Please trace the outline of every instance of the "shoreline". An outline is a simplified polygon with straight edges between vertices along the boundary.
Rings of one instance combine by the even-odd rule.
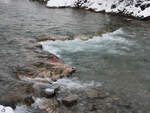
[[[56,2],[56,4],[52,1],[55,1],[55,0],[30,0],[32,1],[36,1],[43,4],[48,8],[68,8],[81,9],[89,11],[96,13],[101,13],[113,15],[120,16],[128,17],[132,19],[135,19],[143,21],[148,21],[150,20],[150,16],[146,16],[146,17],[143,16],[133,15],[133,12],[128,13],[121,11],[122,9],[119,11],[119,8],[118,11],[115,12],[115,10],[114,12],[112,8],[112,11],[109,12],[105,11],[107,9],[101,10],[96,10],[99,9],[97,5],[97,8],[96,6],[92,8],[91,5],[89,8],[88,5],[85,3],[84,3],[80,6],[79,7],[75,6],[74,5],[73,3],[69,4],[68,2],[69,5],[65,5],[68,3],[66,1],[66,4],[64,0],[64,4],[62,1],[62,4],[58,2],[58,3]],[[112,6],[114,5],[116,4],[112,4]],[[144,9],[147,9],[147,7],[145,6],[146,8]],[[53,2],[51,4],[51,1]],[[77,3],[79,2],[77,1],[76,1]],[[140,6],[143,7],[144,7],[144,6]],[[142,5],[142,3],[140,4]],[[100,5],[99,7],[101,7]],[[79,1],[80,3],[80,0]],[[149,6],[149,3],[148,4]]]

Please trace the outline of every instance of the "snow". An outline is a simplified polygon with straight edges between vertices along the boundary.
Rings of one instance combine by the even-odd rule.
[[[0,105],[0,113],[15,113],[13,109],[11,107]]]
[[[147,8],[143,11],[139,13],[139,15],[144,17],[145,18],[150,16],[150,7],[148,8]]]
[[[145,18],[150,16],[150,1],[148,0],[131,0],[133,1],[129,0],[49,0],[47,3],[47,7],[76,7],[88,9],[91,9],[97,12],[106,11],[104,12],[111,13],[111,12],[114,13],[120,13],[132,16],[141,18]],[[143,7],[144,5],[144,10],[140,7]]]
[[[48,1],[48,5],[46,6],[51,7],[66,7],[73,6],[74,0],[50,0],[52,1]]]

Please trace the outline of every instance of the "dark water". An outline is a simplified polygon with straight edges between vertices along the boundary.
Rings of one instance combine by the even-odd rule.
[[[27,0],[0,0],[0,75],[1,79],[15,79],[12,73],[12,68],[24,59],[22,58],[24,49],[18,42],[10,43],[10,41],[21,38],[34,38],[39,36],[56,34],[59,35],[69,35],[69,36],[85,34],[92,34],[95,32],[100,31],[104,29],[109,29],[118,30],[112,34],[108,34],[99,38],[103,39],[94,39],[88,42],[79,41],[75,42],[66,42],[66,45],[60,42],[52,43],[51,47],[59,50],[58,54],[63,58],[66,63],[70,63],[78,69],[77,73],[73,76],[77,76],[84,81],[88,80],[92,80],[106,83],[109,89],[114,90],[120,94],[122,93],[140,100],[141,104],[144,105],[143,109],[150,109],[148,108],[150,101],[150,22],[146,22],[142,21],[129,19],[124,17],[114,16],[104,14],[96,13],[89,12],[89,11],[73,9],[49,9],[42,5],[36,2],[30,2]]]

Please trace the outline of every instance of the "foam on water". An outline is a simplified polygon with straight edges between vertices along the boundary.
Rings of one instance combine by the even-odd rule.
[[[27,112],[27,108],[26,107],[22,105],[23,106],[17,106],[15,110],[15,113],[30,113],[28,112]]]
[[[96,81],[84,82],[84,83],[80,81],[79,80],[77,77],[72,77],[74,78],[63,78],[59,79],[55,82],[54,83],[51,79],[47,78],[34,78],[36,79],[27,78],[21,79],[27,81],[27,82],[31,82],[35,83],[35,88],[36,86],[36,85],[43,84],[48,84],[46,83],[37,81],[35,80],[46,81],[50,83],[49,85],[55,85],[53,86],[58,85],[62,88],[61,89],[65,90],[64,89],[70,90],[75,89],[81,89],[81,90],[88,87],[97,87],[101,86],[101,83],[95,82]]]
[[[92,81],[90,82],[84,82],[84,83],[80,81],[76,78],[75,77],[73,78],[63,78],[58,80],[53,84],[57,84],[60,85],[62,91],[63,90],[75,90],[73,89],[78,90],[82,90],[89,87],[99,87],[103,84]]]
[[[49,41],[41,42],[42,45],[44,50],[54,54],[60,57],[62,56],[62,54],[68,53],[83,52],[81,51],[94,52],[101,51],[102,53],[115,54],[125,54],[125,52],[120,50],[120,46],[123,50],[124,48],[129,49],[128,45],[129,46],[133,45],[133,42],[124,38],[121,36],[119,35],[124,35],[124,32],[121,28],[111,33],[107,33],[102,35],[103,36],[94,36],[93,38],[86,41],[80,40],[80,39],[61,41]],[[119,49],[118,46],[118,45],[120,45]]]

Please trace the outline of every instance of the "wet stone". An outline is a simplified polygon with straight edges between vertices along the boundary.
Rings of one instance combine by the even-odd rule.
[[[46,97],[50,97],[54,96],[55,92],[55,90],[53,89],[47,88],[46,90],[45,88],[45,93]]]
[[[40,101],[39,108],[39,109],[47,111],[49,113],[57,113],[57,110],[59,106],[59,104],[57,100],[53,98],[54,99],[46,99],[41,102]]]
[[[67,106],[71,106],[75,104],[76,102],[77,104],[78,96],[76,95],[71,95],[69,96],[68,96],[62,99],[63,104]]]
[[[105,99],[108,95],[94,89],[90,89],[86,91],[88,98],[93,99],[94,98]]]
[[[43,41],[52,40],[50,41],[62,40],[60,41],[70,40],[70,37],[68,36],[45,36],[41,37],[38,37],[37,40],[38,42]]]
[[[85,41],[91,39],[93,37],[90,35],[80,35],[76,36],[72,39],[79,39]]]
[[[96,98],[100,96],[100,93],[98,91],[91,89],[92,90],[88,90],[87,93],[88,97],[91,98]]]
[[[97,113],[105,113],[101,110],[97,110]]]
[[[46,84],[43,83],[39,83],[41,84],[35,84],[34,87],[38,93],[39,92],[41,93],[39,94],[43,97],[49,98],[54,96],[57,91],[58,91],[60,86],[56,84],[50,84],[44,83]]]

